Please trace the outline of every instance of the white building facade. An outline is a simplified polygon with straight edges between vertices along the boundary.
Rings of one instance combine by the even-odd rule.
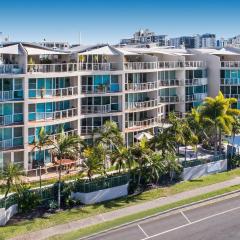
[[[215,96],[221,87],[227,95],[226,79],[234,79],[240,72],[240,65],[231,65],[238,57],[238,53],[232,55],[227,51],[202,52],[201,50],[170,49],[154,48],[115,48],[107,45],[61,51],[56,51],[36,45],[25,43],[12,43],[0,48],[1,61],[0,66],[0,170],[10,162],[21,164],[27,170],[31,170],[42,164],[46,164],[53,161],[51,154],[51,150],[47,148],[43,151],[33,150],[33,143],[38,140],[38,135],[41,128],[45,129],[46,133],[54,139],[63,127],[65,134],[79,134],[87,143],[91,143],[93,130],[102,126],[106,121],[111,120],[116,122],[119,128],[124,135],[126,145],[131,145],[135,141],[135,135],[143,131],[156,134],[163,123],[169,112],[175,112],[181,116],[187,111],[201,104],[207,95]],[[222,72],[222,70],[228,70],[233,67],[234,72]],[[237,94],[235,88],[230,90],[230,94]]]

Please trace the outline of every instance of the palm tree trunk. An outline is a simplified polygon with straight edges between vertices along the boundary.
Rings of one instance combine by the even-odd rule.
[[[60,160],[59,171],[59,177],[58,182],[59,180],[58,185],[58,208],[60,211],[61,205],[61,176],[62,162],[62,158],[58,159]]]
[[[220,128],[219,131],[219,151],[221,155],[222,140],[222,132]]]
[[[231,151],[231,155],[230,159],[232,160],[233,156],[234,148],[233,149],[235,139],[235,135],[236,136],[234,132],[232,135],[232,142]]]
[[[7,188],[4,198],[6,198],[10,190],[11,186],[10,182],[8,180],[7,182]]]
[[[214,156],[218,155],[217,154],[217,145],[218,139],[217,141],[218,130],[217,132],[217,127],[215,124],[215,130],[214,143]]]

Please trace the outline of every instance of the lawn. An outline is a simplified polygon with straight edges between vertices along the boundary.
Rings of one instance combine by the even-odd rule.
[[[196,180],[190,181],[181,182],[174,185],[168,187],[164,187],[144,192],[137,196],[131,197],[127,197],[107,202],[94,205],[85,206],[84,208],[73,209],[64,211],[51,215],[33,219],[34,220],[28,220],[22,221],[17,224],[10,226],[0,227],[0,239],[5,239],[28,232],[46,228],[59,224],[65,223],[71,221],[89,217],[98,214],[114,210],[136,204],[141,203],[162,197],[171,195],[193,189],[232,179],[240,175],[240,169],[236,169],[231,171],[203,177]]]

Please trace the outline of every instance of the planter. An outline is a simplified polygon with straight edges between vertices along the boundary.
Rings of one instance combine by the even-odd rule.
[[[2,226],[6,225],[6,224],[10,219],[10,218],[18,212],[18,206],[19,205],[15,204],[11,206],[7,209],[3,208],[0,208],[0,226]]]
[[[80,200],[83,204],[92,204],[96,203],[110,200],[122,197],[128,195],[128,187],[129,183],[126,184],[110,188],[108,188],[96,191],[86,193],[82,192],[73,192],[71,193],[71,197],[76,200]]]

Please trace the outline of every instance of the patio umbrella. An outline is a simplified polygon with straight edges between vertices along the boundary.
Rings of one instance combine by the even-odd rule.
[[[145,132],[140,132],[142,133],[137,133],[139,134],[135,135],[135,139],[137,139],[139,141],[143,138],[145,137],[148,141],[149,140],[154,137],[149,133]]]

